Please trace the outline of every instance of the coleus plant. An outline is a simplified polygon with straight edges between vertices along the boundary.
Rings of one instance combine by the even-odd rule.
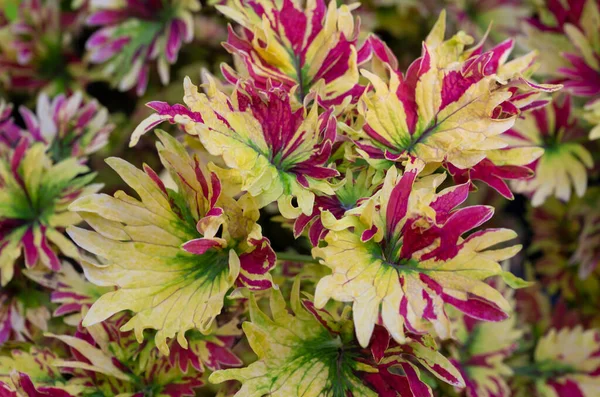
[[[103,65],[102,74],[122,91],[128,90],[134,87],[138,95],[142,95],[146,90],[150,76],[150,67],[155,61],[162,84],[168,84],[170,77],[169,66],[176,61],[182,43],[191,41],[194,37],[192,12],[200,10],[200,3],[196,0],[152,1],[128,1],[130,2],[92,0],[88,4],[93,11],[86,21],[88,26],[101,27],[85,42],[92,63]]]
[[[20,92],[24,91],[35,92],[41,89],[53,93],[63,92],[83,84],[88,78],[85,73],[84,61],[75,47],[75,37],[82,29],[85,17],[84,10],[69,9],[61,6],[60,2],[43,0],[6,1],[0,10],[0,23],[3,33],[0,42],[0,66],[3,72],[2,78],[10,90]],[[14,5],[14,14],[9,16],[9,8]]]
[[[553,291],[570,290],[562,299],[578,301],[578,281],[597,286],[599,219],[594,209],[595,189],[586,190],[595,158],[585,144],[587,126],[595,121],[594,81],[584,85],[581,76],[597,66],[596,32],[589,27],[598,8],[586,3],[567,23],[555,3],[550,7],[560,28],[531,19],[528,25],[566,34],[578,53],[566,57],[572,66],[556,71],[562,77],[543,84],[535,80],[539,65],[536,51],[511,57],[516,45],[512,38],[489,45],[486,32],[479,43],[462,30],[446,40],[446,13],[442,13],[422,44],[421,55],[406,68],[382,39],[361,29],[357,5],[315,0],[230,0],[214,7],[232,21],[224,47],[234,58],[233,65],[221,65],[221,78],[204,72],[201,86],[194,84],[195,76],[183,78],[183,103],[171,104],[160,98],[147,104],[153,112],[130,134],[132,152],[140,141],[155,141],[157,161],[139,166],[114,156],[104,160],[122,181],[122,190],[99,192],[89,158],[109,143],[113,126],[104,107],[82,92],[38,96],[35,113],[22,105],[15,119],[12,105],[0,101],[0,370],[0,397],[26,397],[267,396],[502,397],[527,393],[542,397],[593,397],[600,386],[600,338],[594,329],[593,304],[586,305],[585,327],[549,321],[536,292],[512,293],[533,284],[511,272],[522,247],[518,232],[498,225],[494,208],[472,193],[483,182],[496,204],[522,193],[533,209],[534,243],[530,244],[542,282]],[[94,1],[69,6],[98,29],[86,40],[86,60],[103,66],[103,78],[122,91],[145,92],[155,69],[165,85],[183,44],[192,41],[197,1]],[[272,215],[302,243],[281,250],[264,218]],[[571,95],[592,97],[583,115],[573,109]],[[21,292],[34,282],[47,294],[47,302]],[[551,198],[574,202],[572,213],[554,209]],[[526,322],[518,307],[536,307],[536,315]],[[562,238],[577,241],[564,250],[553,243]],[[29,47],[22,45],[17,56],[27,65]],[[34,1],[32,12],[54,7]],[[568,237],[556,224],[568,219]],[[565,84],[571,94],[553,94]]]
[[[369,60],[371,53],[369,39],[358,47],[358,37],[360,30],[360,23],[354,19],[351,12],[358,4],[336,6],[336,2],[330,2],[328,6],[323,0],[309,0],[305,4],[291,0],[277,1],[266,1],[258,3],[236,0],[217,6],[218,10],[242,26],[239,34],[230,28],[225,48],[241,61],[242,66],[237,71],[226,65],[222,66],[223,77],[234,85],[240,78],[251,77],[258,87],[266,88],[270,81],[279,83],[294,93],[290,99],[301,102],[314,88],[319,92],[318,101],[325,105],[345,105],[356,100],[365,89],[364,85],[359,84],[358,66]]]
[[[88,167],[79,163],[77,158],[70,157],[54,164],[46,152],[46,146],[40,142],[32,144],[28,137],[23,137],[13,151],[0,158],[0,229],[3,233],[0,237],[0,282],[4,287],[14,277],[16,260],[23,255],[26,267],[35,267],[39,262],[55,271],[60,269],[60,262],[57,251],[69,257],[75,258],[79,256],[75,245],[61,233],[68,226],[79,222],[80,218],[68,210],[69,203],[75,198],[100,189],[100,185],[90,183],[95,176]]]
[[[352,322],[349,318],[349,307],[332,309],[332,312],[316,308],[310,299],[299,299],[300,283],[296,278],[290,299],[292,314],[287,310],[285,301],[279,291],[272,290],[270,300],[271,318],[259,309],[255,300],[251,297],[250,322],[245,323],[243,329],[252,348],[258,356],[258,360],[246,368],[221,370],[212,374],[209,380],[218,383],[232,379],[242,381],[242,387],[235,396],[260,395],[285,396],[292,395],[315,396],[341,396],[346,395],[361,396],[394,395],[401,392],[408,396],[431,395],[431,389],[420,377],[419,369],[412,361],[423,366],[444,382],[460,387],[464,385],[460,373],[448,360],[435,351],[435,342],[425,337],[414,335],[400,347],[390,341],[389,333],[382,329],[375,335],[370,349],[365,349],[356,343]],[[395,366],[402,368],[404,374],[387,372],[389,368]],[[374,390],[368,387],[365,382],[373,386]]]
[[[208,333],[218,313],[222,311],[225,296],[232,286],[246,286],[253,291],[273,287],[269,271],[275,264],[275,255],[257,222],[259,214],[255,201],[250,196],[243,196],[237,200],[221,194],[221,183],[217,175],[206,170],[197,157],[187,154],[185,147],[172,137],[163,132],[157,132],[160,142],[157,147],[161,160],[175,182],[178,191],[167,188],[153,170],[146,166],[143,171],[120,159],[109,159],[108,163],[140,196],[141,202],[119,190],[113,197],[104,194],[88,195],[73,202],[69,208],[78,213],[95,231],[72,227],[67,231],[74,242],[97,257],[99,262],[81,261],[89,279],[99,285],[112,285],[118,288],[104,295],[93,304],[83,321],[83,325],[94,325],[123,310],[130,310],[137,314],[123,326],[123,330],[133,330],[141,342],[145,328],[158,329],[154,339],[161,352],[168,354],[167,338],[176,337],[182,347],[187,348],[185,333],[193,328]]]

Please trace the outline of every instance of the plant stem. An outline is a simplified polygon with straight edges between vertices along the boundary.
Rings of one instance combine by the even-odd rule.
[[[313,256],[308,255],[304,255],[295,253],[287,252],[280,252],[276,253],[278,261],[279,260],[295,262],[312,263],[317,263],[317,260],[312,257]]]

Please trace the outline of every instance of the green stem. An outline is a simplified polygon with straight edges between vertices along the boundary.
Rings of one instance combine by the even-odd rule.
[[[277,254],[276,252],[277,258],[278,260],[283,261],[299,262],[308,263],[317,263],[318,261],[311,256],[309,255],[304,255],[295,253],[285,252],[278,252]]]

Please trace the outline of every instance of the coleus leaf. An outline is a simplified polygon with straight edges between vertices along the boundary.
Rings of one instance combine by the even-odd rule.
[[[450,304],[470,316],[486,321],[498,321],[506,319],[511,307],[502,295],[482,280],[504,272],[498,262],[511,257],[521,249],[520,245],[494,249],[497,245],[515,237],[515,233],[505,229],[486,229],[471,234],[466,238],[460,237],[464,233],[481,225],[491,217],[493,212],[490,207],[476,206],[454,209],[467,198],[469,185],[452,186],[436,194],[435,189],[444,179],[444,174],[436,174],[416,179],[419,168],[409,165],[405,173],[398,178],[394,167],[389,170],[381,191],[362,206],[360,213],[337,220],[323,212],[323,224],[331,230],[325,238],[326,246],[313,248],[313,255],[333,270],[332,274],[321,279],[317,285],[315,303],[318,308],[323,307],[330,298],[345,302],[352,302],[358,340],[362,346],[366,346],[380,315],[384,326],[398,343],[405,343],[405,329],[415,333],[430,333],[432,326],[441,338],[450,337],[450,323],[443,304]]]
[[[13,278],[15,261],[23,254],[26,267],[31,268],[40,263],[54,271],[60,270],[59,253],[75,259],[79,254],[72,242],[63,235],[64,228],[80,221],[79,217],[67,210],[68,205],[77,198],[98,191],[102,185],[89,184],[96,174],[89,172],[89,167],[80,164],[76,158],[69,158],[54,164],[46,152],[46,146],[42,142],[32,143],[26,138],[22,138],[13,152],[0,158],[0,283],[3,287]]]
[[[0,356],[0,395],[10,397],[24,396],[29,397],[69,397],[80,395],[84,388],[80,385],[67,382],[55,365],[59,359],[57,355],[48,349],[42,349],[32,346],[28,351],[13,349],[9,356]]]
[[[225,4],[215,6],[218,10],[244,27],[239,35],[231,28],[225,48],[240,59],[238,73],[227,66],[222,66],[223,76],[234,85],[240,79],[240,75],[249,75],[263,90],[269,86],[269,81],[276,81],[281,84],[289,91],[293,91],[296,100],[301,104],[312,89],[317,91],[319,101],[326,106],[347,104],[356,101],[366,87],[359,85],[358,66],[365,63],[371,56],[369,40],[359,49],[357,43],[359,27],[351,14],[356,5],[342,5],[338,7],[336,2],[330,2],[327,7],[325,0],[310,0],[303,3],[295,0],[265,1],[259,4],[244,0],[235,0]]]
[[[455,338],[456,349],[452,349],[454,361],[461,371],[465,379],[467,396],[472,397],[511,397],[511,388],[509,384],[509,378],[514,374],[507,361],[518,347],[524,332],[519,326],[517,317],[513,316],[499,323],[492,323],[479,321],[464,315],[454,309],[451,314]],[[510,290],[505,289],[504,293],[514,306]]]
[[[334,195],[317,195],[315,201],[312,213],[310,215],[302,214],[295,220],[293,228],[294,235],[297,239],[307,227],[309,240],[313,246],[317,246],[319,242],[327,233],[327,229],[324,227],[320,217],[322,211],[328,211],[339,220],[348,211],[352,211],[368,198],[372,196],[381,186],[383,175],[371,168],[361,169],[348,169],[346,172],[345,178],[342,180],[343,185],[337,188]]]
[[[97,151],[107,144],[110,133],[114,128],[114,124],[110,124],[108,110],[101,105],[95,100],[86,100],[82,92],[78,91],[69,96],[61,94],[51,98],[46,93],[41,93],[38,98],[35,113],[23,106],[19,107],[19,112],[27,128],[22,132],[33,140],[45,143],[48,147],[47,151],[52,159],[57,162],[70,157],[78,157],[83,158]]]
[[[600,13],[600,5],[594,1],[583,1],[555,2],[545,1],[538,15],[527,20],[527,24],[523,28],[525,34],[524,41],[528,47],[533,48],[544,49],[540,53],[541,67],[539,73],[557,78],[572,95],[594,99],[600,89],[600,64],[598,57],[600,53],[597,45],[600,35],[597,26]]]
[[[430,386],[420,378],[420,369],[414,363],[418,363],[443,382],[461,388],[465,386],[462,376],[458,368],[439,352],[435,342],[431,336],[427,335],[422,336],[413,335],[408,338],[405,344],[400,345],[391,339],[390,335],[382,326],[376,326],[370,342],[370,349],[378,369],[378,373],[370,373],[365,376],[365,380],[377,390],[379,396],[386,397],[422,397],[433,396],[433,392]]]
[[[159,123],[166,120],[184,125],[187,132],[198,137],[210,154],[221,157],[229,169],[223,171],[223,178],[237,182],[241,190],[247,192],[256,199],[260,208],[276,200],[283,216],[293,219],[302,213],[309,215],[312,210],[316,192],[331,195],[335,191],[327,180],[340,175],[335,169],[327,167],[336,133],[336,121],[331,109],[319,115],[317,105],[307,108],[293,109],[289,94],[279,87],[269,87],[265,90],[258,89],[252,81],[240,81],[230,97],[219,91],[212,80],[207,94],[198,93],[197,87],[187,78],[184,83],[186,95],[184,99],[188,107],[155,102],[150,104],[158,113],[151,116],[138,126],[131,137],[131,144],[135,145],[141,135]],[[292,205],[293,199],[297,199],[297,206]]]
[[[573,328],[552,329],[540,339],[535,349],[532,367],[538,373],[546,375],[537,377],[536,386],[537,390],[543,395],[562,397],[575,396],[592,397],[597,391],[600,384],[600,336],[597,330],[585,330],[580,325]]]
[[[548,101],[535,101],[540,93],[556,91],[560,86],[535,84],[529,80],[534,57],[534,53],[506,62],[514,44],[510,39],[486,52],[482,52],[482,43],[468,50],[463,47],[472,40],[462,32],[444,42],[445,17],[443,13],[424,44],[422,57],[416,60],[404,74],[388,65],[389,78],[363,70],[363,75],[369,79],[374,89],[365,93],[358,108],[366,122],[357,132],[359,138],[355,140],[360,152],[372,165],[386,168],[390,162],[403,161],[409,157],[416,158],[430,165],[442,165],[455,168],[470,177],[470,171],[486,158],[492,162],[488,167],[497,168],[495,175],[501,180],[478,177],[473,171],[474,180],[479,178],[508,197],[512,197],[502,180],[528,177],[528,172],[507,172],[506,166],[523,167],[541,156],[543,150],[535,147],[512,149],[499,137],[514,124],[521,111],[544,105]]]
[[[11,0],[6,2],[5,1],[3,12],[4,10],[4,14],[9,21],[14,21],[17,19],[19,6],[20,2],[19,0]]]
[[[587,133],[578,123],[573,113],[570,97],[561,97],[552,102],[551,106],[540,109],[536,109],[527,113],[515,123],[514,127],[507,132],[503,138],[511,148],[517,149],[535,147],[544,148],[544,154],[538,160],[527,165],[536,174],[532,177],[524,180],[512,181],[513,191],[531,195],[531,202],[533,206],[538,206],[544,203],[549,196],[554,196],[563,201],[568,201],[573,191],[577,196],[582,197],[586,190],[588,182],[587,169],[591,169],[594,165],[593,157],[586,147],[578,142]]]
[[[275,265],[275,255],[257,223],[259,214],[253,200],[248,195],[237,200],[220,196],[221,184],[215,173],[208,173],[195,157],[190,156],[183,145],[164,132],[157,132],[160,141],[157,145],[161,161],[177,185],[178,191],[167,189],[154,171],[147,167],[142,171],[119,159],[111,158],[106,161],[140,196],[141,201],[118,191],[113,198],[106,195],[93,195],[78,200],[71,205],[71,210],[77,211],[95,231],[72,227],[67,232],[79,246],[101,258],[101,264],[82,261],[87,278],[96,285],[117,287],[115,291],[106,293],[94,303],[83,322],[85,326],[97,323],[122,310],[131,310],[136,314],[121,330],[134,330],[139,341],[143,341],[143,329],[148,328],[157,329],[155,338],[158,348],[167,355],[169,350],[166,340],[176,336],[180,346],[187,348],[185,332],[192,329],[208,332],[214,319],[221,311],[225,294],[235,283],[254,289],[269,288],[272,284],[269,270]]]
[[[86,389],[81,395],[93,395],[97,393],[104,396],[113,395],[140,395],[149,389],[158,397],[172,397],[195,396],[194,389],[202,386],[201,373],[194,368],[183,371],[166,356],[160,354],[152,342],[137,344],[131,332],[120,332],[119,328],[128,316],[118,315],[107,322],[95,325],[85,329],[79,328],[74,335],[45,335],[59,340],[68,346],[71,354],[68,358],[56,360],[53,365],[69,375],[69,383],[83,385]]]
[[[82,314],[85,309],[89,309],[93,303],[105,293],[112,291],[112,288],[108,287],[98,286],[86,280],[83,274],[79,272],[69,263],[63,262],[60,271],[56,272],[51,272],[40,269],[29,269],[23,272],[27,277],[41,285],[52,290],[50,298],[53,303],[60,304],[53,313],[54,317],[65,316],[64,322],[72,326],[78,326],[82,318]]]
[[[347,350],[341,337],[308,312],[299,304],[297,295],[292,305],[293,313],[288,312],[285,301],[279,290],[271,290],[270,306],[271,317],[263,313],[252,296],[250,309],[251,321],[243,324],[243,329],[252,349],[258,356],[258,360],[245,368],[216,371],[209,378],[210,382],[219,383],[234,379],[243,383],[236,396],[260,397],[266,395],[275,397],[300,396],[312,397],[323,396],[339,397],[352,396],[373,397],[377,394],[364,385],[356,373],[360,371],[377,371],[356,359],[352,349]]]
[[[239,321],[236,319],[220,326],[215,326],[213,330],[207,336],[196,331],[189,331],[186,335],[188,342],[188,348],[186,349],[175,343],[171,343],[169,361],[173,367],[177,362],[182,372],[187,373],[189,364],[198,371],[203,372],[205,366],[210,370],[214,371],[230,367],[238,367],[243,365],[243,362],[236,356],[232,350],[233,345],[237,338],[241,337],[242,331],[239,327]]]
[[[201,8],[200,2],[193,0],[181,2],[161,2],[121,4],[95,3],[87,20],[88,25],[101,27],[86,41],[86,48],[89,52],[89,59],[92,63],[104,64],[102,72],[107,77],[111,78],[120,91],[126,91],[134,87],[138,96],[143,95],[147,87],[151,64],[156,63],[161,82],[166,85],[170,81],[169,65],[175,63],[181,46],[194,40],[194,26],[193,13]]]

